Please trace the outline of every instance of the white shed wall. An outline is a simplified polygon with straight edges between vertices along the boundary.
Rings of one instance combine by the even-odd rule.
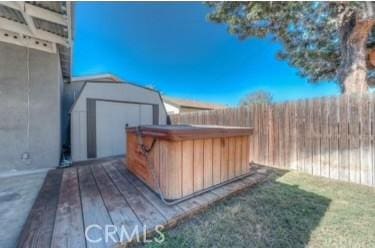
[[[80,95],[74,105],[71,111],[71,149],[72,161],[80,161],[88,159],[87,148],[87,99],[97,99],[114,101],[125,102],[135,102],[151,104],[157,104],[159,107],[159,124],[167,124],[167,114],[160,96],[158,92],[134,85],[123,83],[108,83],[88,82],[84,87]]]

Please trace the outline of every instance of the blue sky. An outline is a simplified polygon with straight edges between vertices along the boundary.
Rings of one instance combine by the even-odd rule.
[[[209,11],[208,7],[200,3],[99,3],[77,2],[75,12],[75,38],[73,60],[73,76],[79,76],[106,73],[112,73],[125,80],[144,85],[151,85],[165,94],[171,96],[219,103],[231,105],[236,105],[246,93],[258,90],[266,90],[273,94],[275,101],[281,101],[327,95],[339,94],[339,90],[335,83],[322,83],[318,85],[311,84],[304,78],[299,77],[296,70],[283,61],[278,61],[275,57],[277,51],[281,48],[279,44],[266,40],[262,40],[253,38],[241,41],[228,33],[225,25],[208,22],[205,17]]]

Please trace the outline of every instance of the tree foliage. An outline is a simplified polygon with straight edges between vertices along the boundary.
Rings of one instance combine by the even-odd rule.
[[[239,102],[240,107],[243,107],[248,106],[254,104],[271,104],[273,100],[273,97],[271,93],[264,91],[256,91],[248,94],[240,100],[240,104]]]
[[[336,81],[344,89],[344,82],[349,72],[345,70],[355,63],[349,59],[350,52],[360,53],[342,45],[353,40],[349,39],[357,24],[364,20],[372,20],[369,35],[365,45],[372,48],[375,38],[375,34],[372,29],[373,17],[372,3],[360,2],[211,2],[207,4],[214,10],[209,15],[209,19],[214,22],[227,24],[231,33],[241,39],[252,37],[269,37],[281,43],[284,47],[277,57],[296,67],[301,75],[306,77],[312,82],[318,82],[324,80]],[[373,75],[370,70],[367,75]],[[345,37],[345,32],[350,35]],[[351,25],[348,29],[344,28]]]

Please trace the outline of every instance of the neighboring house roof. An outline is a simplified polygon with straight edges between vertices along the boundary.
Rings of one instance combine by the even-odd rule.
[[[215,109],[219,109],[226,108],[226,106],[224,105],[217,104],[204,102],[192,100],[183,99],[179,99],[163,96],[163,100],[167,103],[180,107],[190,108],[203,109],[208,109],[206,110]]]
[[[90,75],[86,76],[72,77],[72,82],[77,81],[108,81],[117,82],[121,82],[122,80],[115,76],[111,74],[101,74],[97,75]]]
[[[62,75],[65,80],[70,80],[71,74],[71,49],[73,37],[73,13],[72,3],[63,1],[55,2],[33,1],[26,1],[12,2],[4,1],[0,3],[0,41],[28,47],[52,53],[59,53]]]

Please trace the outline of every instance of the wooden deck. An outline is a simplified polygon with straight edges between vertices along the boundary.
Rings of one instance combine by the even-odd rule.
[[[147,236],[151,236],[157,225],[162,225],[166,228],[170,228],[182,220],[199,212],[214,203],[228,196],[239,192],[265,179],[268,171],[259,167],[254,167],[254,174],[246,178],[231,183],[185,201],[173,206],[167,206],[143,183],[126,170],[120,159],[105,161],[95,161],[89,164],[63,169],[52,170],[48,174],[24,226],[18,241],[18,247],[111,247],[116,246],[116,242],[105,242],[104,235],[105,226],[110,225],[112,231],[116,228],[121,231],[123,227],[130,235],[135,228],[142,234],[145,227]],[[91,239],[103,239],[97,243],[89,242],[85,237],[85,230],[92,225],[100,225],[92,227],[88,233]],[[121,235],[123,243],[131,241],[137,236],[127,238],[118,231],[115,235],[115,240],[120,240]]]

